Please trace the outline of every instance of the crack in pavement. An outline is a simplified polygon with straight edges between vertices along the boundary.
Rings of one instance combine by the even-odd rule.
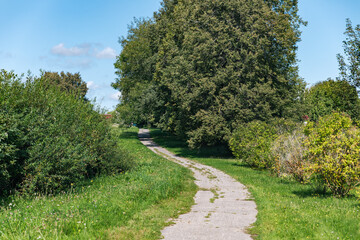
[[[198,185],[199,189],[195,196],[195,203],[192,207],[190,212],[180,215],[178,219],[173,219],[174,225],[166,227],[162,230],[163,239],[174,240],[225,240],[252,239],[250,234],[246,232],[256,220],[257,211],[255,202],[249,199],[253,199],[245,186],[220,170],[177,156],[153,142],[148,129],[139,129],[139,138],[142,143],[155,153],[165,158],[188,168],[194,173],[195,183]]]

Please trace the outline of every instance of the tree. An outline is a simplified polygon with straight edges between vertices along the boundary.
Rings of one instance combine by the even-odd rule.
[[[115,65],[119,77],[113,85],[123,93],[119,109],[125,110],[142,121],[149,121],[161,128],[186,137],[192,146],[209,145],[227,142],[231,132],[240,124],[256,120],[269,120],[274,117],[285,117],[300,118],[300,113],[296,110],[301,101],[305,85],[299,76],[296,64],[296,44],[300,39],[299,26],[304,23],[297,14],[297,1],[263,0],[231,0],[227,1],[213,0],[163,0],[161,9],[155,14],[152,20],[138,22],[130,28],[128,37],[122,41],[123,49]],[[144,111],[147,116],[141,116],[140,111]]]
[[[349,18],[346,21],[346,30],[344,34],[346,35],[346,39],[343,43],[344,50],[345,56],[348,58],[346,59],[340,54],[338,54],[337,57],[339,64],[340,75],[340,79],[345,80],[357,87],[360,87],[360,25],[358,25],[354,28]]]
[[[87,94],[88,88],[86,82],[84,82],[81,78],[80,73],[76,73],[74,74],[67,72],[68,73],[61,72],[60,74],[56,72],[44,72],[41,76],[45,83],[57,86],[63,91],[74,94],[80,98],[85,99],[85,95]]]
[[[116,73],[119,76],[111,86],[121,92],[121,103],[117,106],[117,110],[124,119],[126,123],[135,122],[139,124],[149,124],[155,121],[154,116],[155,108],[161,104],[158,100],[156,95],[157,95],[156,87],[153,82],[153,75],[156,62],[157,42],[156,29],[152,20],[139,19],[135,19],[133,23],[129,28],[127,38],[122,38],[119,41],[123,48],[121,54],[117,57],[117,61],[114,65],[117,70]]]
[[[187,135],[190,145],[194,146],[226,142],[232,131],[239,124],[257,119],[262,120],[292,115],[294,105],[304,85],[302,80],[298,77],[295,57],[296,49],[296,43],[299,39],[300,33],[297,28],[301,21],[296,14],[296,2],[273,1],[268,3],[261,0],[245,1],[241,0],[225,1],[195,1],[183,0],[174,5],[174,1],[169,1],[170,7],[166,8],[166,1],[163,8],[172,10],[161,14],[156,19],[157,24],[166,27],[166,33],[160,43],[155,75],[155,79],[162,88],[166,90],[164,99],[167,107],[160,123],[163,128],[172,130],[179,135]]]
[[[307,106],[309,107],[308,114],[311,120],[317,121],[320,117],[325,116],[330,114],[334,111],[345,112],[350,115],[354,119],[359,119],[359,101],[357,92],[355,87],[351,85],[345,80],[335,80],[329,79],[322,82],[317,83],[307,91],[305,101]]]

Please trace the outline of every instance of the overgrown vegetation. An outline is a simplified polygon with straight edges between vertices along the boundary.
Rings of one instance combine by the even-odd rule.
[[[251,193],[257,205],[258,214],[256,223],[250,230],[255,239],[341,239],[356,239],[360,238],[359,225],[359,216],[360,206],[359,201],[352,195],[356,193],[352,190],[350,195],[344,198],[338,198],[334,197],[328,192],[316,192],[311,185],[298,183],[291,178],[279,178],[273,175],[271,171],[251,168],[245,163],[241,163],[237,160],[229,157],[221,157],[221,151],[215,151],[211,148],[189,149],[184,141],[168,133],[163,132],[158,129],[152,129],[151,134],[156,142],[178,155],[189,158],[204,164],[212,166],[221,170],[230,175],[245,185]]]
[[[280,134],[276,132],[280,125],[275,126],[274,123],[267,124],[262,122],[253,122],[239,129],[233,136],[230,141],[230,147],[236,157],[250,166],[258,168],[266,168],[275,172],[277,176],[284,177],[292,177],[302,183],[309,183],[314,185],[317,189],[330,190],[334,195],[341,196],[347,195],[351,189],[360,184],[360,131],[348,115],[335,112],[330,115],[320,118],[317,123],[311,122],[307,124],[305,128],[299,125],[291,130],[291,128]]]
[[[131,168],[132,162],[121,148],[117,147],[116,142],[111,133],[111,127],[91,103],[83,101],[82,93],[77,91],[69,91],[57,84],[53,84],[46,73],[39,78],[28,76],[24,82],[14,73],[3,70],[0,73],[0,164],[0,195],[7,195],[10,191],[17,190],[24,193],[54,193],[68,188],[80,181],[92,178],[101,174],[116,174]]]
[[[117,137],[117,147],[124,148],[129,157],[136,160],[136,166],[129,171],[120,174],[110,175],[105,175],[89,180],[79,182],[66,191],[56,195],[36,195],[26,198],[16,195],[6,198],[0,198],[0,239],[130,239],[159,239],[161,235],[160,230],[168,224],[168,219],[176,217],[180,214],[188,211],[193,203],[196,188],[190,171],[155,154],[142,145],[137,138],[137,128],[132,128],[125,131],[116,129],[114,133]]]

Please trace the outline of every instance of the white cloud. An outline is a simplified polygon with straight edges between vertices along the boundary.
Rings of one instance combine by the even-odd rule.
[[[53,54],[63,56],[83,56],[88,54],[90,49],[90,45],[88,44],[82,44],[84,45],[68,48],[67,49],[63,43],[60,43],[52,48],[51,51]]]
[[[121,92],[117,92],[113,94],[109,97],[113,100],[119,100],[120,96],[121,96]]]
[[[88,84],[87,85],[88,89],[93,90],[98,89],[100,86],[94,83],[94,81],[90,81],[86,83]]]
[[[116,51],[113,49],[109,47],[106,47],[106,48],[96,54],[96,58],[101,59],[112,59],[116,58],[117,54],[116,56]]]

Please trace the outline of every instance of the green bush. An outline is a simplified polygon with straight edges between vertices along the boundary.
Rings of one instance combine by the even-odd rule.
[[[360,131],[357,127],[352,125],[352,121],[350,117],[343,113],[334,112],[330,115],[320,118],[318,123],[309,123],[304,131],[308,137],[305,141],[305,145],[308,147],[309,151],[307,156],[311,164],[307,169],[312,175],[314,180],[318,182],[325,187],[331,190],[334,195],[343,196],[347,195],[351,189],[360,183]]]
[[[86,178],[91,178],[101,174],[112,174],[126,170],[131,167],[131,162],[126,155],[117,144],[110,125],[98,110],[91,104],[66,91],[61,90],[57,85],[51,86],[42,78],[27,77],[26,82],[21,81],[16,75],[3,70],[0,74],[0,159],[1,170],[0,184],[7,187],[0,189],[4,195],[5,191],[16,187],[22,191],[31,193],[36,192],[46,193],[60,191]]]
[[[22,163],[23,159],[21,148],[21,144],[22,132],[15,126],[14,122],[14,118],[8,114],[0,111],[0,193],[9,191],[14,185],[14,180],[18,178],[18,176],[21,171],[18,167]]]
[[[272,142],[276,137],[276,131],[275,127],[265,122],[257,121],[252,121],[252,122],[239,126],[234,132],[229,142],[230,148],[236,158],[240,159],[244,162],[254,167],[265,168],[271,167],[273,164],[273,159],[271,153],[271,148]]]
[[[274,141],[279,135],[291,132],[299,126],[295,122],[281,118],[277,118],[268,123],[260,121],[253,121],[246,124],[241,125],[235,129],[229,141],[229,145],[231,150],[236,158],[240,159],[251,166],[261,168],[273,168],[275,163],[275,156],[272,152],[272,146]]]

